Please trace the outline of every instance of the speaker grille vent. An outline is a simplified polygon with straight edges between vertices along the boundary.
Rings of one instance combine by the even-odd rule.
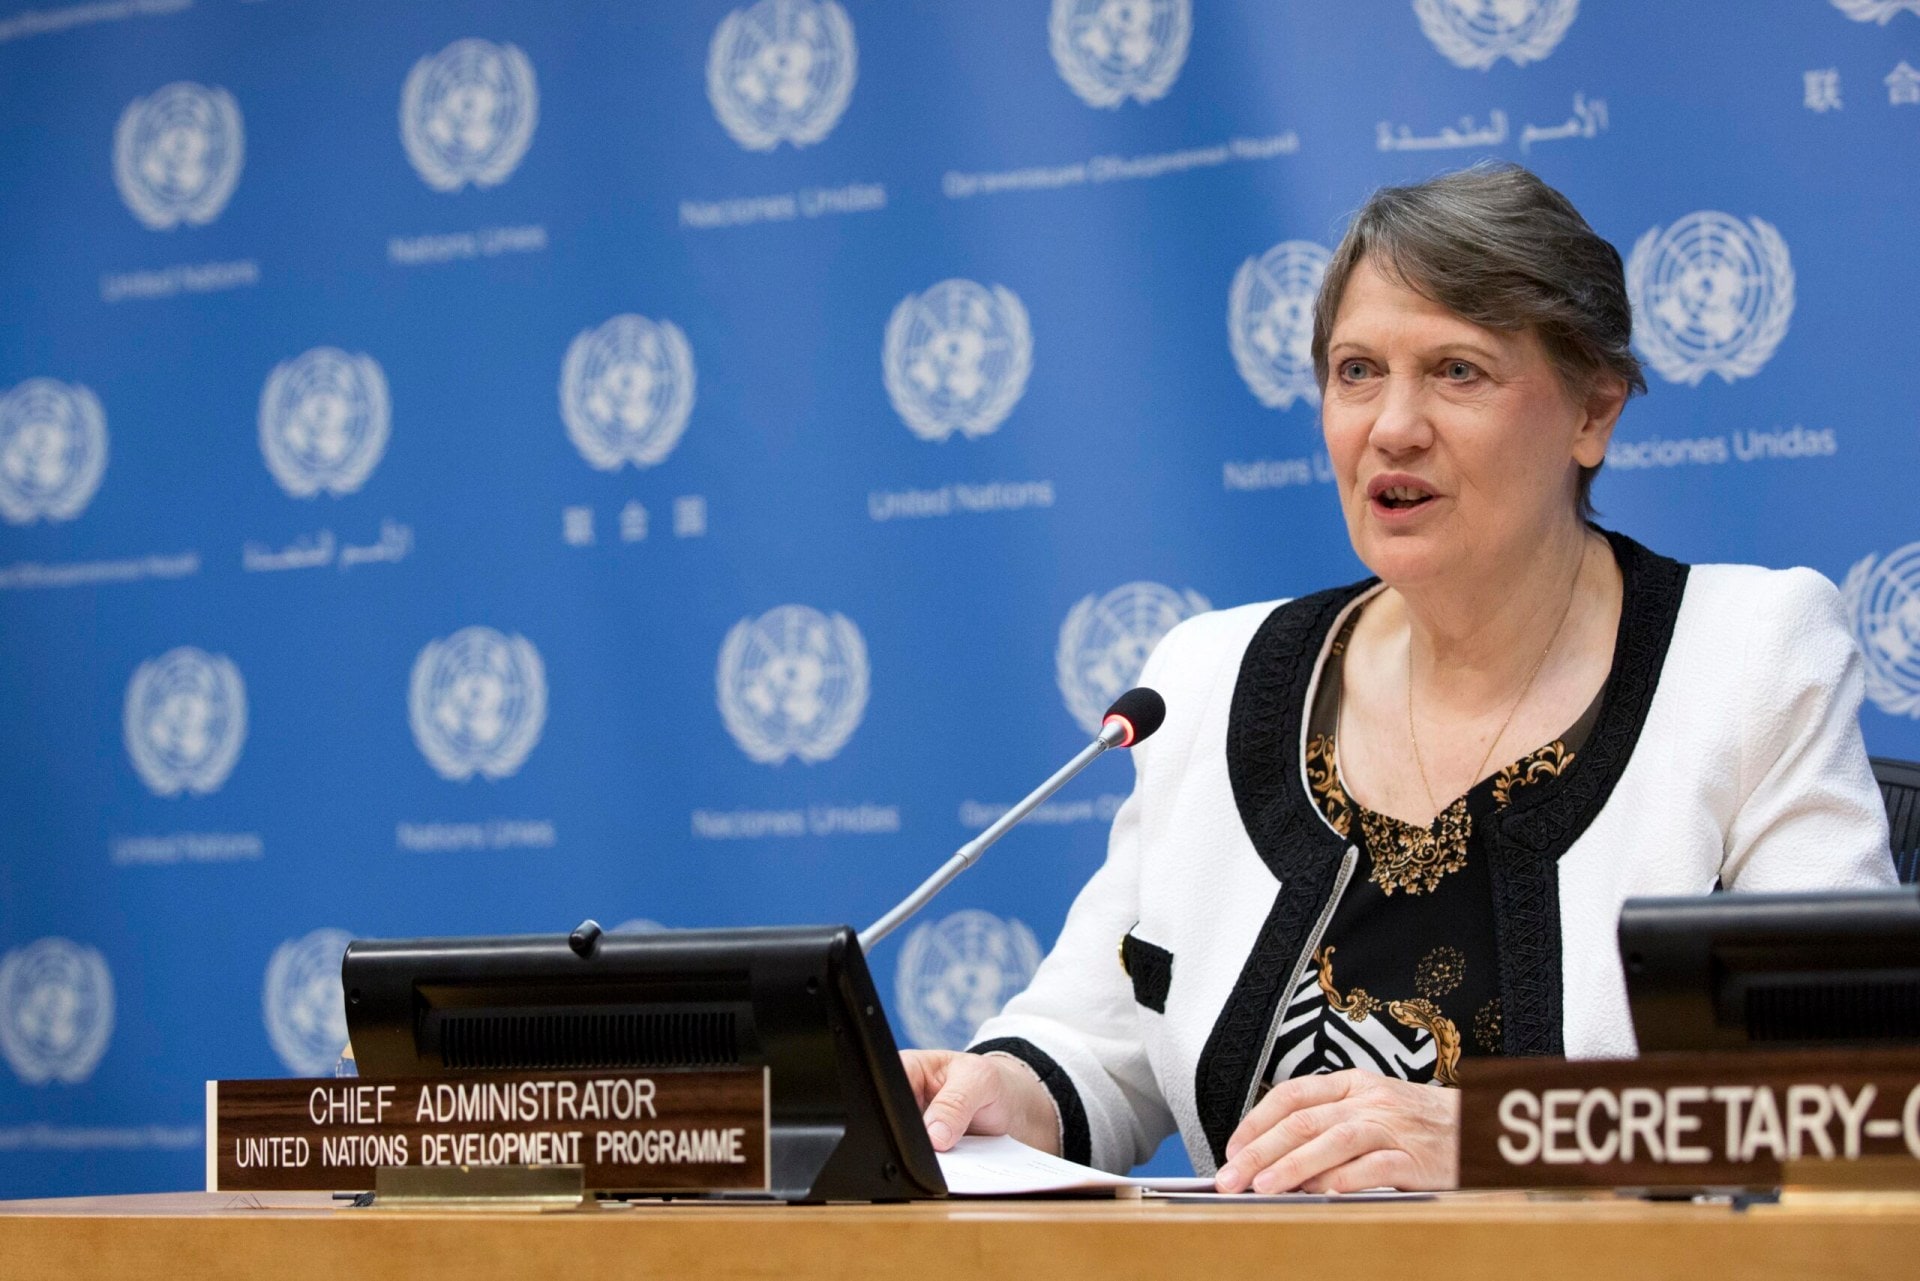
[[[443,1065],[452,1070],[575,1070],[628,1067],[711,1067],[737,1065],[740,1059],[736,1014],[726,1011],[682,1011],[652,1012],[614,1011],[606,1012],[548,1012],[536,1014],[443,1014],[439,1024]]]
[[[1920,983],[1909,981],[1838,981],[1757,986],[1747,989],[1747,1024],[1751,1040],[1758,1042],[1880,1041],[1920,1041]]]

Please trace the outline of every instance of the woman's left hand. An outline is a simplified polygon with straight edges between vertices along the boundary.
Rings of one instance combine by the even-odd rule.
[[[1289,1079],[1276,1084],[1242,1121],[1227,1143],[1228,1162],[1218,1173],[1215,1184],[1221,1192],[1346,1192],[1382,1187],[1410,1190],[1450,1189],[1458,1185],[1459,1091],[1407,1082],[1360,1070],[1351,1070]]]

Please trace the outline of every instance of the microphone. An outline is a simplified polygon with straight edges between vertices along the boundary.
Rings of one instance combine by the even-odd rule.
[[[1110,745],[1122,748],[1130,747],[1152,735],[1164,722],[1166,711],[1164,700],[1156,691],[1145,687],[1135,687],[1119,696],[1104,715],[1102,736],[1117,722],[1124,728],[1124,736]]]
[[[1101,729],[1094,739],[1065,765],[963,847],[907,897],[857,937],[865,953],[915,913],[978,858],[981,854],[1106,750],[1135,746],[1159,729],[1166,716],[1165,702],[1155,690],[1138,686],[1119,696],[1104,715]]]

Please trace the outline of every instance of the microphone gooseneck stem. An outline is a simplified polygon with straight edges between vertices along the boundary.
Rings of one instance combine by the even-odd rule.
[[[1109,748],[1124,740],[1131,731],[1117,718],[1104,724],[1098,736],[1060,769],[960,849],[912,893],[857,937],[865,953],[920,909],[1006,833]]]

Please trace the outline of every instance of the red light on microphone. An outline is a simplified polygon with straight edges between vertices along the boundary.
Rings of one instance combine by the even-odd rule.
[[[1121,695],[1109,708],[1102,721],[1102,737],[1106,735],[1116,724],[1124,731],[1124,737],[1111,743],[1111,747],[1128,748],[1152,735],[1163,723],[1166,712],[1164,701],[1155,691],[1144,687],[1136,687]]]

